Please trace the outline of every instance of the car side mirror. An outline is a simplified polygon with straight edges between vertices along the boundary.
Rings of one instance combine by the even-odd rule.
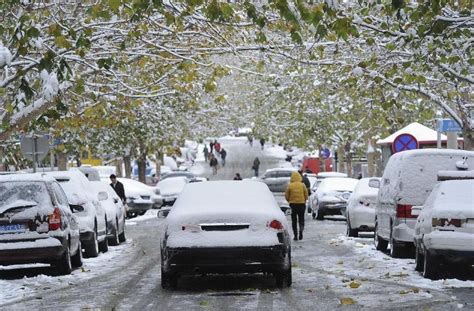
[[[415,216],[419,216],[419,215],[421,212],[423,208],[423,206],[413,206],[411,211],[411,215]]]
[[[369,182],[369,187],[374,188],[375,188],[379,189],[380,187],[380,180],[376,179],[371,179]]]
[[[73,212],[80,212],[84,211],[84,207],[80,205],[76,205],[70,204],[70,207]]]
[[[167,209],[162,209],[158,211],[157,216],[159,218],[166,218],[168,215],[170,211],[170,209],[166,208]]]
[[[108,199],[108,195],[107,192],[103,191],[102,191],[98,193],[98,200],[100,201],[104,201]]]

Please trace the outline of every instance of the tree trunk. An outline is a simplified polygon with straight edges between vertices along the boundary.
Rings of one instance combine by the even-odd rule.
[[[127,178],[131,178],[131,170],[132,172],[131,163],[131,159],[130,155],[127,155],[123,157],[124,166],[125,170],[125,177]]]
[[[160,176],[161,170],[161,166],[164,162],[163,156],[165,155],[160,151],[157,151],[156,154],[156,177],[159,178]]]
[[[119,158],[117,158],[115,162],[116,169],[116,173],[117,177],[123,177],[123,160]]]
[[[63,152],[58,152],[57,155],[57,162],[58,170],[61,171],[66,171],[67,169],[67,154]]]
[[[138,178],[140,182],[146,183],[146,169],[147,151],[145,145],[142,143],[140,143],[139,156],[137,160],[138,172]]]
[[[338,147],[338,172],[344,173],[345,171],[345,153],[344,148],[345,147],[342,146]]]
[[[464,130],[463,134],[464,142],[464,150],[474,151],[474,131],[470,130]],[[466,124],[465,127],[466,129]]]
[[[374,144],[373,140],[371,139],[368,140],[367,152],[368,172],[368,177],[374,177],[375,175],[375,149],[373,148]]]
[[[6,171],[6,167],[5,163],[1,162],[0,163],[0,171]],[[5,152],[4,153],[4,148],[2,147],[0,147],[0,159],[3,159],[4,154]]]

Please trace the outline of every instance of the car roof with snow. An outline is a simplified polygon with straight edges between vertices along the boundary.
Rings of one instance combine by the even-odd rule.
[[[447,210],[454,209],[457,211],[468,211],[472,214],[474,214],[474,180],[450,180],[442,182],[438,185],[436,193],[434,193],[435,199],[433,203],[433,207],[438,210]],[[452,215],[453,218],[459,218],[461,215]]]
[[[337,177],[341,178],[348,177],[348,175],[344,173],[336,172],[321,172],[316,175],[317,178]]]
[[[332,177],[334,178],[329,178],[323,179],[321,183],[318,188],[317,192],[319,192],[329,190],[349,191],[353,191],[359,181],[359,180],[351,178],[339,177]]]
[[[281,221],[285,221],[285,217],[278,205],[273,195],[265,184],[257,181],[212,181],[204,183],[193,183],[186,186],[174,205],[168,217],[168,221],[178,220],[182,217],[187,217],[192,214],[199,215],[208,215],[214,218],[219,215],[223,216],[223,220],[231,220],[241,215],[263,215]]]
[[[81,172],[77,170],[70,171],[57,171],[45,173],[52,177],[59,182],[65,193],[67,197],[70,204],[81,205],[87,202],[96,200],[96,197],[90,182],[85,175]]]
[[[33,181],[54,182],[55,180],[54,178],[47,175],[43,173],[34,173],[30,174],[26,173],[21,173],[23,174],[16,174],[0,175],[0,182],[4,182],[23,181],[28,181],[32,182]]]
[[[297,168],[287,167],[281,167],[279,168],[273,168],[266,170],[266,172],[281,171],[288,171],[290,172],[299,170]]]

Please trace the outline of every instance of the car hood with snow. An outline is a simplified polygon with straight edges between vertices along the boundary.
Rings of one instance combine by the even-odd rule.
[[[188,181],[187,177],[173,177],[162,180],[158,183],[157,187],[160,191],[161,196],[168,196],[177,195],[182,192],[185,187],[188,183]]]
[[[288,227],[285,217],[272,194],[263,183],[251,181],[246,182],[230,181],[217,181],[213,182],[188,184],[177,200],[167,219],[167,231],[168,237],[167,246],[172,247],[225,247],[248,246],[268,246],[280,244],[276,233],[287,229]]]

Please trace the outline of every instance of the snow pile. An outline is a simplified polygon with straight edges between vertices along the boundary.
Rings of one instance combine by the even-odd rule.
[[[2,43],[0,43],[0,67],[2,67],[6,65],[9,66],[11,65],[12,57],[12,55],[8,48],[4,47]]]
[[[135,225],[139,222],[148,220],[153,219],[157,219],[158,210],[152,209],[148,210],[147,210],[145,214],[134,218],[130,220],[131,219],[127,219],[126,222],[127,225]]]
[[[40,72],[40,76],[42,81],[42,87],[44,98],[49,101],[55,96],[58,94],[59,90],[59,84],[56,73],[52,72],[53,73],[49,73],[44,69]]]
[[[169,238],[166,244],[171,247],[205,247],[268,246],[279,244],[277,236],[277,231],[268,227],[269,223],[274,220],[280,221],[284,228],[288,228],[285,216],[278,206],[273,195],[263,183],[249,181],[245,182],[233,181],[217,181],[211,182],[189,184],[180,195],[167,218]],[[248,229],[229,231],[205,231],[200,228],[204,224],[249,224]],[[190,228],[183,230],[183,226]]]

